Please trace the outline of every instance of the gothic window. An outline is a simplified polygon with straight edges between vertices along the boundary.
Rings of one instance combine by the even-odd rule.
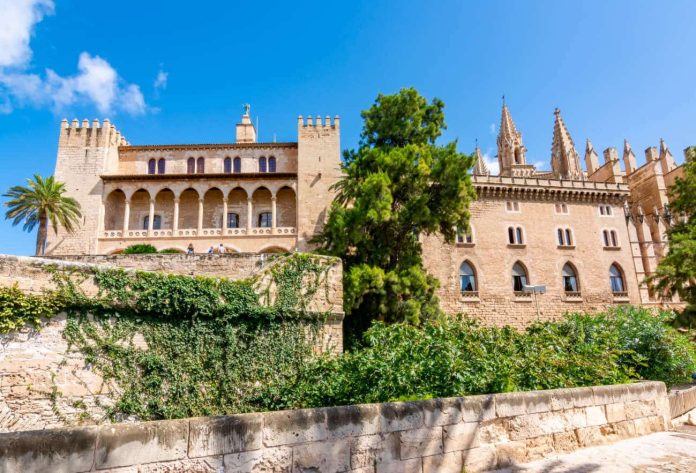
[[[155,174],[156,170],[156,160],[154,159],[150,159],[148,162],[148,174]]]
[[[610,234],[611,238],[612,246],[616,247],[620,246],[618,244],[618,240],[616,231],[612,230],[611,229]]]
[[[611,289],[614,294],[621,293],[625,293],[625,286],[623,277],[623,273],[620,267],[616,264],[612,264],[609,271],[609,274]]]
[[[239,157],[235,157],[233,163],[233,172],[236,173],[241,173],[241,160]]]
[[[258,227],[263,227],[268,228],[272,227],[272,213],[270,212],[263,212],[258,215]]]
[[[507,201],[506,204],[506,210],[509,212],[519,212],[520,210],[519,202],[515,201]]]
[[[557,228],[558,244],[560,246],[564,246],[564,234],[563,230],[559,228],[558,230]]]
[[[599,211],[601,216],[611,216],[612,214],[612,207],[609,205],[600,205],[599,207]]]
[[[160,158],[158,161],[157,166],[157,173],[160,174],[165,174],[165,169],[166,163],[164,158]]]
[[[524,286],[528,285],[528,280],[526,268],[520,262],[516,262],[512,269],[512,275],[513,291],[518,292],[523,292]]]
[[[187,174],[194,174],[195,172],[195,159],[191,157],[187,161]]]
[[[567,214],[569,213],[567,204],[565,203],[556,203],[555,206],[555,212],[558,214]]]
[[[516,240],[517,244],[521,244],[520,245],[524,243],[522,228],[521,227],[517,227],[516,230]]]
[[[153,222],[153,230],[160,230],[161,228],[161,216],[159,215],[154,215]],[[143,230],[148,230],[149,226],[149,215],[143,218]]]
[[[259,160],[259,171],[260,173],[264,173],[267,172],[267,161],[265,157],[261,157]]]
[[[566,293],[572,292],[573,293],[579,292],[579,289],[576,271],[570,263],[566,263],[563,267],[562,270],[563,286]]]
[[[569,246],[573,246],[573,242],[571,230],[569,229],[565,229],[565,237],[566,245]]]
[[[461,228],[457,226],[456,235],[456,240],[457,244],[473,244],[473,231],[470,226],[469,232],[463,232]]]
[[[521,227],[508,227],[508,238],[509,244],[514,245],[524,245],[524,235],[523,231]]]
[[[460,267],[460,288],[461,292],[473,292],[477,291],[476,277],[475,272],[472,266],[468,261],[464,261]]]
[[[268,158],[268,172],[273,173],[277,172],[276,171],[276,158],[272,156]]]
[[[236,213],[228,213],[227,218],[227,227],[230,228],[239,228],[239,215]]]
[[[196,168],[196,173],[201,174],[205,173],[205,160],[202,156],[197,159]]]
[[[232,163],[231,158],[227,157],[224,160],[224,173],[228,174],[232,172]]]
[[[618,248],[619,244],[617,232],[614,230],[603,230],[603,242],[605,248]]]

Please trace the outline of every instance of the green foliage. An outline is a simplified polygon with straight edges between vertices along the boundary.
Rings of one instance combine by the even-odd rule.
[[[153,254],[158,252],[154,246],[150,244],[135,244],[129,246],[124,249],[123,254]]]
[[[31,326],[35,328],[40,327],[41,320],[54,316],[60,309],[60,305],[51,296],[35,295],[30,295],[23,292],[15,285],[11,287],[0,287],[0,334],[22,329],[26,326]]]
[[[671,196],[670,209],[674,215],[674,220],[668,231],[669,250],[667,255],[661,260],[655,273],[649,280],[656,284],[656,288],[668,294],[677,294],[691,306],[696,308],[696,147],[692,147],[687,154],[683,178],[678,178],[670,191]],[[688,325],[696,325],[696,318],[691,318]],[[693,307],[690,312],[695,313]]]
[[[475,196],[468,172],[474,162],[473,157],[457,152],[455,142],[440,146],[434,143],[445,127],[442,101],[435,99],[430,104],[413,89],[403,89],[397,94],[389,96],[380,95],[372,107],[362,113],[364,121],[360,148],[344,153],[344,178],[336,184],[338,195],[331,208],[327,224],[317,240],[327,254],[342,257],[344,264],[344,295],[347,325],[360,332],[374,319],[395,322],[407,321],[415,325],[440,313],[435,293],[438,283],[423,267],[420,234],[441,233],[447,241],[453,241],[456,227],[467,228],[469,219],[469,203]]]
[[[646,309],[618,308],[603,314],[591,315],[570,315],[558,322],[537,323],[521,333],[511,328],[487,328],[465,319],[444,319],[428,322],[419,327],[402,324],[387,325],[376,322],[364,335],[362,348],[338,357],[321,357],[307,364],[295,383],[286,386],[281,394],[285,407],[311,407],[422,398],[621,383],[636,379],[662,380],[670,384],[686,381],[696,366],[694,349],[684,337],[668,326],[667,313],[654,315]]]
[[[23,223],[23,230],[32,231],[38,224],[36,255],[44,255],[48,225],[57,233],[59,225],[69,232],[73,232],[78,227],[81,216],[79,203],[73,198],[64,196],[65,190],[65,184],[55,180],[54,175],[44,179],[41,175],[35,174],[32,179],[27,179],[27,187],[15,186],[11,188],[3,196],[11,199],[4,203],[7,208],[6,219],[11,219],[13,226]]]
[[[167,248],[159,251],[159,253],[164,254],[181,254],[185,253],[185,252],[179,249],[175,248]]]

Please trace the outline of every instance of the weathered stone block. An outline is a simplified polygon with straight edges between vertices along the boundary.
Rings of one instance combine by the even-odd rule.
[[[418,403],[412,402],[405,402],[403,403],[388,403],[379,405],[379,411],[381,415],[380,431],[385,432],[390,432],[417,429],[423,427],[423,412]]]
[[[554,440],[553,435],[545,435],[543,436],[527,439],[526,443],[527,461],[532,460],[540,459],[554,452]]]
[[[400,458],[403,460],[430,455],[440,454],[443,453],[443,432],[442,427],[437,427],[433,428],[424,428],[413,430],[404,431],[400,432]]]
[[[636,437],[636,433],[635,424],[632,420],[627,420],[619,422],[613,424],[614,431],[619,439],[624,439]]]
[[[576,430],[576,434],[579,444],[583,447],[598,445],[602,445],[614,442],[620,440],[620,438],[617,434],[614,425],[610,423],[610,425],[586,427]]]
[[[542,412],[547,412],[552,410],[552,400],[554,391],[536,391],[534,396],[529,396],[526,400],[526,414],[532,414]]]
[[[191,459],[179,460],[171,462],[157,463],[144,465],[137,467],[137,473],[178,473],[182,472],[191,473],[219,473],[223,471],[223,460],[222,456]]]
[[[166,421],[148,422],[137,424],[120,424],[104,426],[99,429],[95,457],[95,469],[103,469],[123,466],[183,459],[187,457],[188,437],[188,420],[179,420],[177,421]]]
[[[259,414],[242,415],[202,418],[195,418],[190,420],[190,430],[188,456],[192,458],[255,450],[262,447],[262,433],[263,417]]]
[[[654,400],[650,400],[648,401],[633,401],[625,403],[625,413],[627,419],[636,419],[645,417],[649,417],[657,414],[657,411]]]
[[[481,444],[496,444],[508,441],[510,440],[509,434],[510,428],[509,424],[511,419],[507,418],[498,418],[492,420],[486,421],[479,424],[479,438]]]
[[[378,434],[356,437],[351,439],[351,466],[353,469],[370,466],[376,463],[386,463],[400,460],[400,444],[399,433],[395,432],[384,434]]]
[[[98,429],[91,427],[87,428],[16,432],[0,434],[0,471],[5,472],[40,473],[46,472],[67,473],[90,471],[94,460],[94,451]]]
[[[328,431],[326,421],[326,413],[327,409],[300,409],[302,410],[283,411],[264,413],[263,442],[265,446],[276,446],[287,445],[324,440],[328,438]]]
[[[612,404],[608,404],[605,406],[606,410],[606,414],[607,420],[610,423],[620,422],[626,420],[625,407],[623,403],[614,403]]]
[[[369,405],[344,406],[326,408],[326,416],[328,439],[335,439],[356,436],[375,434],[380,432],[381,418],[378,405]]]
[[[574,407],[579,408],[591,406],[595,404],[593,389],[590,387],[583,387],[579,388],[575,388],[571,389],[573,402]]]
[[[594,426],[603,425],[607,423],[607,418],[605,413],[604,406],[590,406],[585,408],[586,414],[586,426]]]
[[[446,398],[444,399],[433,399],[420,402],[423,412],[423,427],[433,427],[459,423],[462,419],[461,398]]]
[[[496,445],[497,465],[498,467],[502,468],[525,462],[527,458],[527,448],[526,441],[513,441]]]
[[[488,395],[468,396],[461,399],[461,404],[462,420],[465,422],[480,422],[490,420],[496,418],[495,395]]]
[[[376,473],[422,473],[422,460],[419,458],[412,459],[401,461],[385,463],[376,463]]]
[[[227,455],[224,456],[225,473],[290,473],[292,470],[292,447],[276,447],[274,448],[267,448],[250,452],[245,452]]]
[[[503,394],[498,394],[494,395],[495,401],[495,409],[497,417],[507,417],[520,416],[525,414],[527,410],[527,403],[528,393],[505,393]]]
[[[423,457],[422,461],[423,473],[461,473],[463,466],[463,460],[461,452],[451,452],[438,455]]]
[[[462,423],[445,426],[443,428],[443,452],[449,452],[467,450],[473,448],[478,447],[480,443],[479,432],[479,424],[474,422],[469,423]]]
[[[464,470],[468,473],[484,472],[495,468],[497,463],[496,448],[493,446],[482,446],[477,448],[466,451],[462,453],[464,462]]]
[[[311,444],[298,445],[293,447],[293,472],[301,473],[308,472],[340,472],[350,470],[350,447],[347,439],[309,443]]]
[[[629,394],[630,400],[636,401],[645,400],[653,400],[661,396],[666,396],[667,393],[665,384],[661,382],[643,381],[626,385]]]
[[[567,432],[553,433],[553,447],[556,452],[570,452],[576,450],[578,447],[578,441],[576,435],[574,431]]]
[[[594,396],[595,404],[599,405],[604,404],[609,404],[619,402],[614,400],[614,386],[596,386],[591,388]]]

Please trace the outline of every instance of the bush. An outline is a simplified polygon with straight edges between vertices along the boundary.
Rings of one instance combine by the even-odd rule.
[[[181,254],[185,252],[176,248],[165,248],[167,249],[160,250],[159,253],[164,254]]]
[[[685,337],[667,325],[670,316],[666,313],[654,314],[644,308],[614,308],[606,313],[591,315],[572,314],[557,322],[536,323],[522,333],[510,328],[483,327],[465,318],[448,319],[427,323],[420,328],[404,324],[386,325],[377,322],[364,334],[362,348],[338,357],[321,357],[307,364],[295,382],[284,387],[278,396],[279,408],[313,407],[410,399],[625,383],[639,379],[660,380],[670,384],[686,381],[696,367],[694,349]]]
[[[157,253],[157,249],[153,245],[147,244],[136,244],[126,247],[122,254],[150,254]]]
[[[0,333],[6,333],[12,331],[21,329],[28,325],[38,329],[42,319],[54,316],[61,308],[59,304],[52,298],[47,296],[31,295],[23,293],[16,284],[11,287],[0,287]]]

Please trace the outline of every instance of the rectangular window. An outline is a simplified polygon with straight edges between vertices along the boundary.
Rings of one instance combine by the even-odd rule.
[[[515,201],[507,201],[506,204],[506,210],[509,212],[518,212],[520,211],[520,207],[519,202]]]
[[[228,213],[228,223],[227,227],[230,228],[239,228],[239,215],[235,213]]]
[[[268,228],[272,227],[272,216],[271,212],[264,212],[259,214],[258,221],[258,226],[261,227]]]

